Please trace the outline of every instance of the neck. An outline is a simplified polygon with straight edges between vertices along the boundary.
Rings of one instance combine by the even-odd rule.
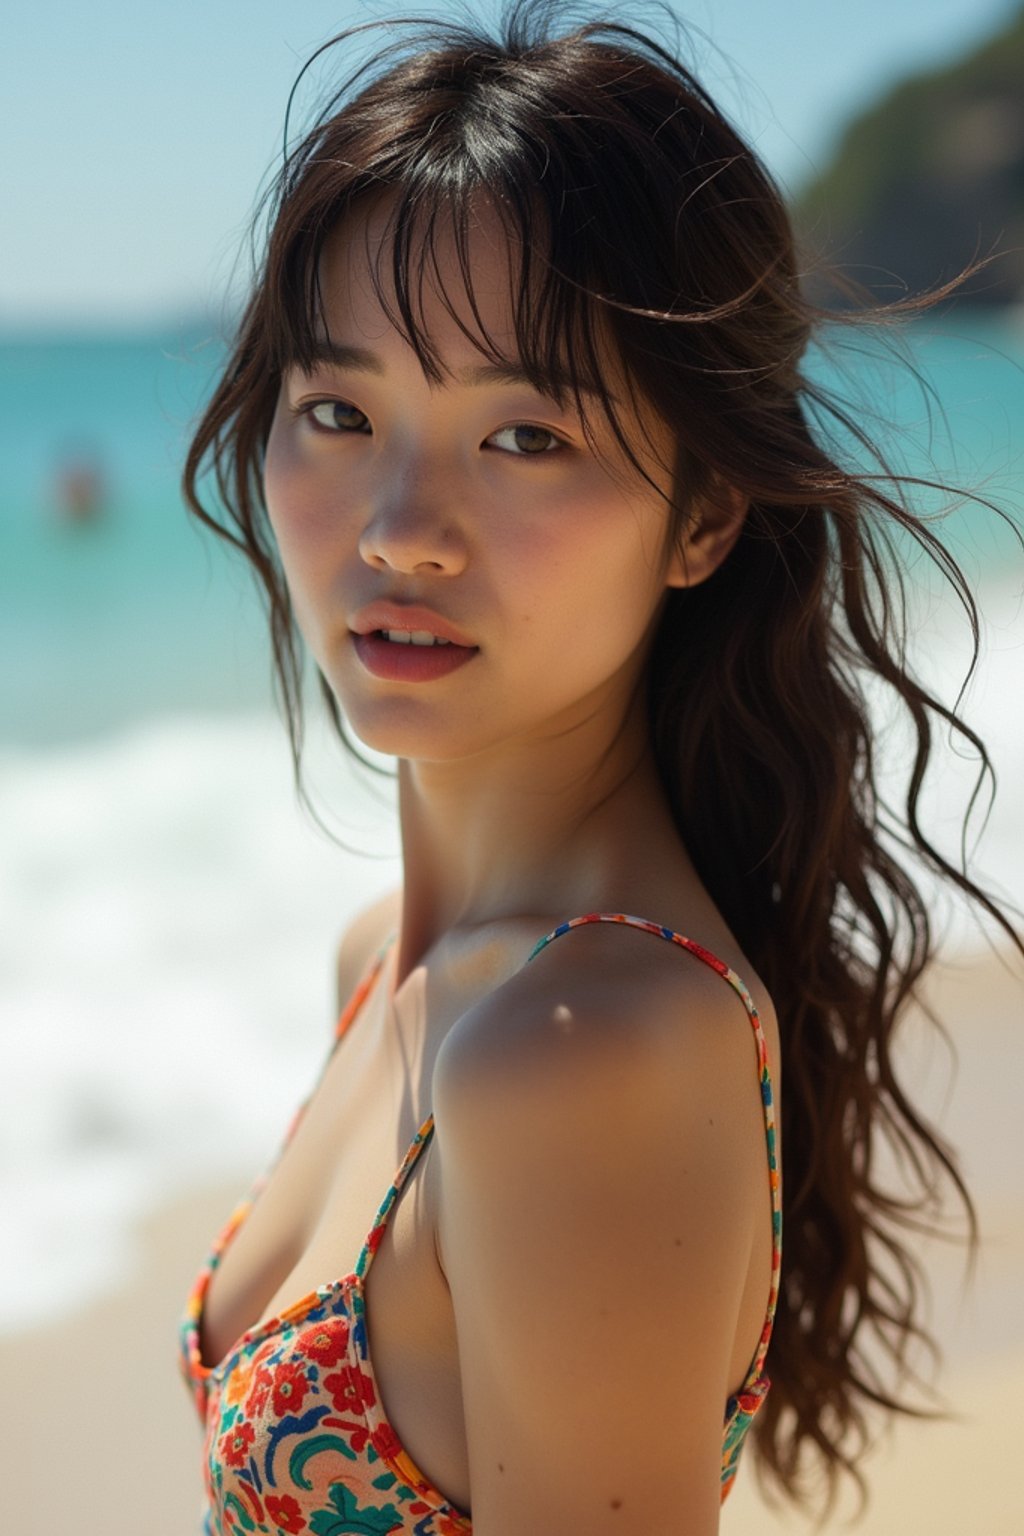
[[[540,742],[452,762],[401,761],[399,769],[399,805],[405,872],[399,974],[404,976],[444,934],[527,917],[554,925],[567,916],[624,901],[637,884],[637,871],[685,860],[658,778],[641,711],[634,707],[618,730],[608,731],[596,717]]]

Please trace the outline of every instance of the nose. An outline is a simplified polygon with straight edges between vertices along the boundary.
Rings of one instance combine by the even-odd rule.
[[[467,550],[464,535],[452,510],[451,487],[445,497],[438,487],[431,487],[424,476],[414,474],[381,489],[371,513],[363,528],[358,545],[361,558],[374,569],[424,574],[456,575],[466,566]]]

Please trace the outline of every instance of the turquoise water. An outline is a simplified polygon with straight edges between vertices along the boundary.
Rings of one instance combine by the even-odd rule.
[[[66,742],[167,710],[201,712],[265,702],[269,696],[267,651],[259,609],[244,571],[188,518],[177,486],[191,423],[209,386],[223,348],[192,333],[114,339],[23,339],[0,346],[0,418],[3,436],[0,486],[0,741]],[[61,466],[81,459],[93,466],[102,481],[95,518],[77,523],[61,513]]]
[[[168,711],[208,714],[269,702],[269,655],[260,609],[246,570],[215,539],[193,526],[180,501],[177,485],[189,429],[224,351],[220,343],[193,331],[119,338],[19,338],[0,347],[0,742],[39,744],[69,742]],[[1024,479],[1024,323],[969,315],[907,332],[907,343],[935,393],[929,405],[910,373],[852,353],[847,360],[862,402],[878,413],[878,425],[903,424],[888,442],[902,466],[928,474],[929,468],[985,490],[1020,517]],[[992,515],[968,504],[947,525],[974,576],[1020,557]],[[105,486],[99,516],[78,525],[60,515],[60,467],[76,456],[96,466]]]

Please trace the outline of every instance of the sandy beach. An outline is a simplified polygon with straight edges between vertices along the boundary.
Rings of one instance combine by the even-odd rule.
[[[1019,1097],[1024,1079],[1024,984],[991,954],[936,971],[931,985],[956,1043],[961,1063],[951,1092],[940,1052],[925,1047],[913,1020],[907,1025],[906,1070],[958,1149],[977,1200],[984,1238],[975,1283],[963,1296],[963,1251],[952,1245],[932,1245],[924,1255],[934,1294],[933,1317],[947,1357],[938,1385],[952,1417],[943,1423],[900,1422],[865,1466],[871,1502],[855,1530],[863,1536],[926,1532],[931,1536],[1005,1536],[1020,1525],[1020,1495],[1011,1466],[1019,1431],[1010,1409],[1024,1366],[1020,1300],[1024,1264],[1024,1182],[1019,1159]],[[186,1536],[199,1530],[199,1429],[175,1364],[175,1328],[189,1285],[213,1233],[243,1189],[221,1185],[194,1192],[155,1212],[138,1232],[138,1263],[119,1292],[51,1325],[0,1338],[0,1378],[4,1382],[2,1524],[22,1536],[73,1530],[79,1536]],[[723,1536],[809,1532],[814,1526],[789,1510],[776,1514],[762,1500],[749,1464],[722,1516]],[[846,1498],[823,1528],[844,1531],[856,1505]],[[68,1255],[68,1284],[74,1287],[74,1254]]]

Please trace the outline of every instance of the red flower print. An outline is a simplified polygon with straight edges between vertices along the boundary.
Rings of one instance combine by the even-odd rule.
[[[393,1457],[400,1452],[402,1448],[391,1426],[387,1424],[381,1424],[373,1432],[371,1436],[371,1442],[378,1453],[382,1457]]]
[[[322,1421],[322,1428],[337,1428],[342,1430],[351,1449],[358,1455],[362,1453],[369,1437],[369,1431],[365,1423],[360,1424],[327,1416]]]
[[[349,1336],[349,1325],[346,1319],[340,1318],[308,1328],[297,1338],[295,1347],[304,1354],[324,1366],[335,1366],[346,1354]]]
[[[241,1423],[222,1436],[220,1443],[220,1455],[222,1460],[232,1467],[239,1468],[243,1466],[248,1456],[249,1449],[255,1438],[255,1431],[249,1423]]]
[[[252,1417],[258,1417],[264,1412],[269,1394],[273,1383],[273,1378],[269,1370],[261,1366],[255,1373],[252,1389],[246,1402],[245,1409],[246,1413]]]
[[[253,1488],[251,1488],[240,1478],[235,1484],[235,1488],[240,1499],[244,1499],[256,1521],[263,1522],[264,1512],[259,1497]]]
[[[286,1362],[276,1366],[273,1376],[272,1389],[274,1414],[279,1417],[290,1411],[297,1412],[301,1409],[304,1397],[309,1387],[309,1381],[300,1365]]]
[[[269,1518],[275,1522],[280,1529],[291,1534],[301,1532],[307,1523],[296,1500],[288,1494],[281,1497],[268,1496],[266,1500],[266,1508]]]
[[[324,1386],[331,1392],[334,1405],[338,1411],[360,1412],[363,1408],[374,1403],[375,1397],[372,1381],[366,1374],[353,1365],[346,1365],[338,1372],[324,1378]]]

